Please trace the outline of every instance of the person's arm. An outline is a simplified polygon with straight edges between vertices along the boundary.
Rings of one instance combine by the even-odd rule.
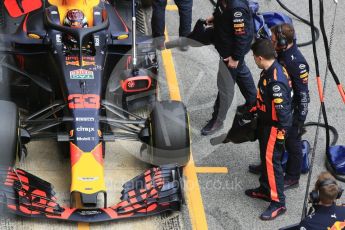
[[[292,79],[294,86],[294,97],[297,104],[298,119],[298,123],[299,122],[303,124],[305,122],[308,112],[308,103],[310,102],[308,86],[309,68],[309,67],[307,63],[295,63],[295,68],[290,68],[292,69],[289,74],[291,79]]]
[[[283,140],[285,136],[285,134],[290,125],[291,119],[291,114],[290,95],[291,97],[290,92],[283,83],[277,82],[273,82],[268,85],[268,95],[272,100],[272,118],[276,121],[278,130],[278,137],[280,134]]]

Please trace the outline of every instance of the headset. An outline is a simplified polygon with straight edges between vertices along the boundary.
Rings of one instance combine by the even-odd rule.
[[[277,30],[276,37],[277,35],[277,46],[281,49],[285,50],[287,48],[288,44],[288,42],[284,34],[283,33],[282,29],[282,25],[278,25]]]
[[[316,191],[315,188],[312,192],[311,191],[309,195],[310,201],[314,204],[320,203],[319,202],[320,200],[319,195],[319,191],[320,187],[329,186],[327,185],[332,185],[332,184],[337,186],[338,188],[338,193],[336,199],[339,199],[341,197],[344,190],[337,184],[335,180],[331,179],[325,179],[327,180],[320,181],[318,185]]]

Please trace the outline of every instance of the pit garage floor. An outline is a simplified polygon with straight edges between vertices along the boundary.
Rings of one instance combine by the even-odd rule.
[[[300,219],[307,179],[307,175],[302,175],[299,188],[287,191],[287,213],[271,222],[263,222],[258,217],[267,206],[265,202],[249,199],[244,194],[244,190],[258,186],[258,178],[254,175],[249,174],[247,170],[249,164],[258,162],[258,143],[247,143],[239,145],[230,144],[212,146],[209,141],[226,132],[231,125],[235,107],[243,102],[242,96],[236,91],[235,97],[226,122],[225,128],[220,132],[210,137],[204,137],[200,135],[200,130],[212,114],[212,106],[217,94],[216,81],[216,74],[218,66],[218,55],[212,47],[191,48],[187,53],[176,50],[161,52],[161,98],[181,99],[187,106],[190,116],[192,140],[192,152],[194,160],[185,168],[185,191],[186,203],[181,212],[166,214],[154,217],[97,224],[81,224],[14,218],[0,218],[0,230],[25,229],[84,229],[199,229],[256,229],[275,229],[298,222]],[[69,188],[69,161],[59,155],[56,144],[47,142],[29,144],[29,155],[25,162],[18,165],[24,169],[54,184],[57,196],[62,203],[68,204]],[[107,144],[106,159],[105,164],[109,203],[116,203],[119,198],[121,185],[144,170],[148,165],[142,163],[131,154],[138,146],[122,142]],[[328,76],[325,101],[330,123],[338,129],[339,135],[339,144],[345,144],[344,106],[330,76]],[[343,26],[345,5],[344,1],[339,1],[335,25],[335,34],[333,42],[332,58],[334,68],[343,84],[345,80],[342,75],[344,68],[344,56],[345,44],[342,40],[345,34],[345,30]],[[301,49],[311,66],[310,78],[310,87],[311,101],[308,121],[318,121],[319,105],[311,45]],[[174,2],[169,2],[166,18],[167,34],[171,40],[178,35],[178,15]],[[317,146],[312,184],[317,174],[325,170],[324,163],[324,146],[325,140],[324,131],[321,129]],[[205,18],[212,13],[213,8],[208,0],[195,0],[193,8],[193,24],[200,18]],[[308,1],[294,0],[282,1],[296,13],[304,18],[308,18]],[[299,41],[306,41],[310,39],[310,29],[294,19],[294,23]],[[335,6],[332,1],[325,1],[326,29],[329,35]],[[259,0],[261,11],[282,11],[278,4],[271,0]],[[322,39],[317,42],[322,80],[324,77],[326,60],[324,55]],[[256,68],[250,52],[246,59],[256,82],[260,71]],[[315,129],[310,127],[304,137],[313,145]],[[315,13],[315,22],[319,21],[319,14]],[[318,10],[318,4],[314,0],[314,8]],[[344,197],[340,201],[345,202]]]

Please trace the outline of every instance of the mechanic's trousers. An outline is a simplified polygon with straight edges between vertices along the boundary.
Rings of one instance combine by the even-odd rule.
[[[297,126],[293,125],[288,131],[288,135],[286,141],[285,146],[288,153],[288,160],[286,166],[286,172],[285,179],[290,180],[299,180],[300,177],[303,158],[302,149],[302,143],[301,138],[299,135],[299,131]]]
[[[164,36],[165,24],[165,9],[167,4],[167,0],[153,0],[152,11],[152,17],[151,21],[152,31],[152,36],[155,37],[160,37]],[[178,8],[179,15],[180,19],[179,34],[180,37],[184,37],[188,35],[191,31],[192,16],[192,12],[193,0],[174,0]]]
[[[214,105],[213,119],[217,119],[220,121],[224,121],[226,117],[228,111],[231,105],[234,95],[234,88],[236,82],[240,90],[246,101],[246,104],[250,105],[254,105],[256,103],[256,99],[257,91],[251,73],[244,60],[240,62],[237,68],[230,68],[226,65],[222,59],[219,61],[219,66],[217,78],[218,93],[217,98]]]
[[[260,150],[260,156],[262,164],[262,172],[259,180],[260,182],[260,187],[264,193],[270,196],[272,202],[276,202],[285,205],[284,186],[284,179],[283,170],[281,162],[284,147],[276,144],[277,132],[277,128],[273,126],[269,126],[259,125],[257,131],[258,129],[258,135]]]

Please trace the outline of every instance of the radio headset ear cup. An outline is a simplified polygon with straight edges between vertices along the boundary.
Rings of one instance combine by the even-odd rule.
[[[278,54],[275,50],[274,54],[275,58],[278,58]]]
[[[276,33],[277,39],[277,43],[278,47],[285,49],[287,49],[285,48],[289,45],[288,44],[287,40],[284,34],[283,33],[282,29],[282,25],[278,25],[277,30],[277,35]]]
[[[339,188],[338,194],[336,199],[340,199],[344,191],[344,189],[340,187]]]
[[[309,198],[311,202],[315,204],[315,203],[319,203],[319,195],[318,191],[314,190],[312,190],[309,194]]]

